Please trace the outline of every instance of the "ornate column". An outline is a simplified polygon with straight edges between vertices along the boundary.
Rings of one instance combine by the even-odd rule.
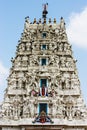
[[[37,103],[37,99],[35,99],[34,104],[34,108],[35,118],[37,115],[37,108],[38,104]]]
[[[52,117],[53,109],[53,104],[51,100],[49,103],[49,116]]]

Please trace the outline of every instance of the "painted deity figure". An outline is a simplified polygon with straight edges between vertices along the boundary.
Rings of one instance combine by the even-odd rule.
[[[35,89],[35,84],[32,84],[32,91],[31,89],[30,94],[33,98],[33,96],[37,96],[38,93]]]
[[[42,96],[45,96],[45,86],[43,84],[42,89]]]
[[[41,88],[40,89],[40,94],[38,95],[43,96],[48,96],[47,87],[43,84]]]

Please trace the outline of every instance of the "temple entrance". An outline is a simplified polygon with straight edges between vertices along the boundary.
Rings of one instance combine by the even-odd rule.
[[[43,110],[47,115],[47,103],[40,103],[39,106],[39,115]]]

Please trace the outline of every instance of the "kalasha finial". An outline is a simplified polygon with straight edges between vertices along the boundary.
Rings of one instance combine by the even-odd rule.
[[[46,15],[48,14],[47,7],[48,7],[48,3],[44,4],[43,3],[43,7],[42,18],[46,19]]]

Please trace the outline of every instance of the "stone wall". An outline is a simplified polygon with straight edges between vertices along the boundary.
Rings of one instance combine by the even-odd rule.
[[[2,127],[2,130],[22,130],[21,128],[18,127]],[[23,130],[24,130],[24,129]]]

